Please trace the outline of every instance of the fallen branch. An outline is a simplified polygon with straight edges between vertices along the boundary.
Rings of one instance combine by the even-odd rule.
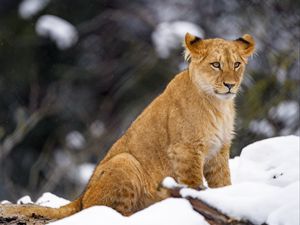
[[[0,216],[0,225],[34,225],[45,225],[45,224],[50,222],[49,220],[41,218],[27,218],[19,216],[8,217],[4,217]]]
[[[190,197],[185,198],[190,202],[193,207],[193,209],[202,215],[206,220],[209,224],[214,225],[253,225],[251,222],[247,221],[243,221],[232,218],[222,213],[216,209],[210,206],[201,200]],[[170,192],[172,197],[181,198],[180,192],[181,188],[174,188],[172,189],[168,189]]]
[[[52,222],[54,221],[40,216],[36,216],[34,215],[31,217],[27,217],[20,214],[12,215],[6,215],[3,211],[4,208],[8,206],[11,207],[18,207],[21,205],[13,204],[0,204],[0,225],[44,225],[47,223]]]

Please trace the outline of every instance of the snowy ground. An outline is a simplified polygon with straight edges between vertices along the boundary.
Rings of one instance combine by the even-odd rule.
[[[268,139],[251,144],[243,149],[241,156],[230,160],[233,185],[227,187],[215,189],[209,189],[200,192],[185,188],[181,190],[182,197],[190,196],[201,199],[217,209],[234,218],[248,220],[255,224],[259,224],[266,223],[272,225],[299,225],[299,137],[295,136],[287,136]],[[96,206],[82,211],[72,216],[50,224],[57,225],[77,225],[85,224],[89,225],[101,223],[108,225],[163,225],[168,224],[177,225],[204,225],[208,224],[201,215],[195,212],[188,201],[184,199],[175,199],[171,198],[155,204],[129,217],[124,217],[112,209],[104,206]],[[42,205],[53,207],[58,207],[69,202],[51,194],[45,194],[36,202]],[[28,196],[18,201],[27,202],[31,201]]]

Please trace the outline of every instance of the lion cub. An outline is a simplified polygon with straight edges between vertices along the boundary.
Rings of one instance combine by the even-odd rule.
[[[62,218],[94,205],[105,205],[115,209],[124,215],[129,215],[167,197],[167,193],[159,190],[159,186],[164,177],[169,176],[175,178],[180,183],[196,188],[203,186],[203,178],[207,180],[209,187],[219,187],[231,184],[228,162],[230,145],[233,135],[235,113],[233,100],[240,86],[248,57],[254,52],[254,39],[247,34],[237,40],[209,39],[203,40],[188,33],[185,35],[186,58],[189,62],[188,69],[180,73],[171,81],[162,94],[153,101],[132,124],[125,134],[113,145],[106,156],[96,168],[83,194],[77,199],[71,203],[58,209],[27,206],[13,206],[0,208],[4,213],[12,214],[18,212],[28,216],[37,215],[49,218]]]

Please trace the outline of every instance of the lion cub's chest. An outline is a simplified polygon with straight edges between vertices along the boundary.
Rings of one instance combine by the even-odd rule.
[[[234,119],[232,113],[228,107],[224,107],[221,112],[221,116],[211,115],[213,118],[211,128],[212,132],[211,132],[209,137],[207,137],[208,143],[208,151],[206,157],[207,161],[208,160],[220,151],[223,145],[229,144],[231,141],[233,133]]]

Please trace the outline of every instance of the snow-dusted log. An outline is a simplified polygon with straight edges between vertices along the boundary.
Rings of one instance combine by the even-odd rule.
[[[247,221],[243,221],[232,218],[222,213],[199,199],[197,199],[190,197],[186,197],[186,198],[191,204],[194,210],[201,214],[206,220],[209,224],[214,225],[253,225],[251,222]],[[181,187],[174,187],[176,188],[168,189],[170,192],[172,197],[181,198],[182,198],[181,194],[180,193]]]
[[[48,219],[46,219],[41,217],[37,217],[27,218],[20,215],[19,216],[7,217],[5,215],[1,215],[1,211],[0,213],[0,224],[3,225],[39,225],[43,225],[47,223],[52,222]]]

